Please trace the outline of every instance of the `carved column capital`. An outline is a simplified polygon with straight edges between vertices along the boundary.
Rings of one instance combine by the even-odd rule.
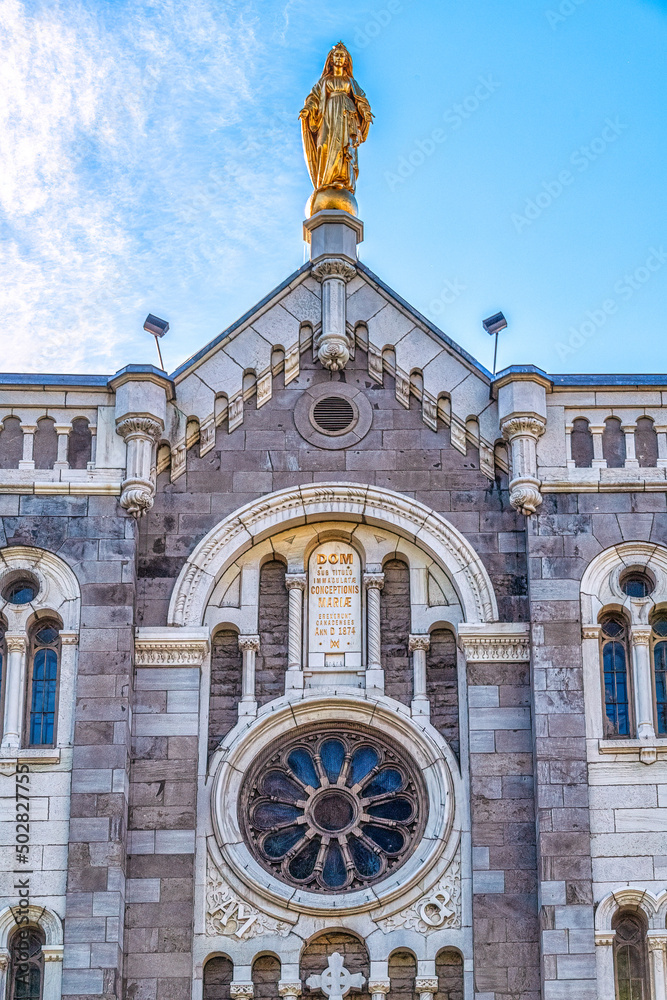
[[[22,653],[25,651],[27,643],[27,638],[24,632],[16,633],[6,632],[4,636],[7,647],[8,653]]]
[[[510,441],[517,436],[528,436],[532,437],[536,440],[544,433],[546,426],[546,421],[541,416],[534,414],[528,415],[514,415],[502,421],[501,428],[504,439]]]
[[[258,652],[260,647],[260,640],[259,635],[238,635],[238,647],[242,652],[249,651]]]
[[[644,646],[649,647],[652,633],[652,626],[637,625],[633,625],[630,630],[631,641],[633,646]]]
[[[234,1000],[252,1000],[254,993],[254,987],[252,982],[230,982],[230,997]]]
[[[385,579],[384,573],[364,573],[363,578],[363,584],[366,589],[372,589],[383,590]]]
[[[342,279],[346,283],[356,276],[356,268],[350,263],[342,258],[331,257],[320,260],[312,268],[311,273],[317,280],[321,282],[327,278],[333,277]]]
[[[280,980],[278,984],[278,992],[279,996],[288,1000],[288,998],[296,998],[300,996],[302,992],[302,986],[300,981],[294,982],[289,982]]]
[[[307,585],[307,577],[305,573],[293,573],[285,575],[285,585],[288,590],[297,589],[304,591]]]
[[[121,435],[126,442],[132,437],[151,438],[154,442],[158,440],[164,428],[163,422],[149,415],[141,414],[131,414],[119,419],[116,425],[117,432]]]
[[[438,977],[417,977],[415,980],[415,988],[417,992],[425,992],[434,993],[438,991]]]
[[[596,624],[597,625],[582,625],[582,639],[599,639],[601,632],[601,626]]]
[[[411,634],[409,637],[409,651],[422,650],[427,651],[430,646],[430,636],[427,634]]]
[[[391,985],[389,979],[384,980],[376,979],[377,980],[369,979],[368,986],[368,991],[372,996],[373,1000],[384,1000],[385,995],[390,992]]]
[[[595,945],[601,947],[612,947],[616,936],[616,931],[595,931]]]

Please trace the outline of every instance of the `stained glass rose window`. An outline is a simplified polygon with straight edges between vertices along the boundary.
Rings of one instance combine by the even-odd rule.
[[[240,799],[240,819],[246,838],[260,864],[284,882],[318,893],[338,893],[362,888],[384,878],[399,867],[412,852],[423,831],[427,811],[425,791],[420,771],[408,755],[388,740],[366,730],[340,725],[293,734],[261,755],[249,770]]]

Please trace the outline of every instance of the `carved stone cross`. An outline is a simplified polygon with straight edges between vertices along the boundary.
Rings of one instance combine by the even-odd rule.
[[[321,975],[313,975],[308,978],[307,984],[310,989],[319,989],[331,1000],[341,1000],[352,989],[362,989],[365,980],[361,973],[352,974],[344,968],[344,960],[342,955],[336,952],[328,958],[328,966]]]

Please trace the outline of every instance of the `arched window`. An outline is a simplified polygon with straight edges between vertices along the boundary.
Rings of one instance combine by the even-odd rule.
[[[7,661],[6,652],[6,647],[4,635],[5,631],[5,624],[0,620],[0,739],[3,734],[3,726],[5,707],[6,668]]]
[[[650,996],[648,974],[648,961],[645,922],[638,912],[622,911],[614,918],[612,926],[616,932],[614,942],[615,975],[616,979],[616,1000],[649,1000]]]
[[[0,468],[6,469],[13,468],[18,468],[23,455],[23,432],[19,417],[9,416],[4,419],[0,436]]]
[[[622,429],[621,419],[614,417],[610,417],[605,422],[605,427],[602,436],[603,456],[607,463],[607,467],[612,468],[620,468],[624,467],[626,456],[626,451],[625,436]]]
[[[571,451],[574,462],[576,468],[590,468],[594,457],[593,440],[588,421],[584,418],[576,418],[573,422],[571,434]]]
[[[57,433],[55,427],[55,421],[49,417],[43,417],[37,423],[37,429],[34,436],[33,455],[36,469],[52,469],[57,459]]]
[[[29,746],[52,746],[55,739],[55,720],[60,652],[60,640],[58,626],[54,621],[38,622],[31,637],[29,666],[29,684],[27,694],[28,715],[27,724],[27,742]]]
[[[45,939],[41,929],[22,925],[12,935],[10,946],[10,967],[8,981],[7,1000],[41,1000],[43,990],[44,968],[43,946]]]
[[[667,615],[663,612],[657,614],[652,621],[653,657],[656,712],[656,730],[659,736],[667,736]]]
[[[604,683],[605,737],[630,737],[630,707],[628,674],[627,627],[620,615],[609,615],[601,622],[602,660]]]
[[[83,417],[76,417],[72,422],[71,430],[68,436],[67,460],[71,469],[85,469],[92,456],[92,436],[88,420]]]
[[[636,456],[640,467],[657,467],[658,451],[657,436],[652,419],[647,417],[642,417],[637,420],[635,432],[635,446]]]

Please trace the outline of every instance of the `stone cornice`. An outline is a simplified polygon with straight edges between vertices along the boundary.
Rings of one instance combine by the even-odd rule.
[[[462,623],[458,627],[459,643],[467,662],[524,662],[530,660],[530,626],[526,623],[492,623],[485,625],[475,625]]]
[[[135,666],[176,666],[200,666],[209,651],[210,639],[208,628],[188,628],[178,629],[168,628],[137,628],[135,636]]]

